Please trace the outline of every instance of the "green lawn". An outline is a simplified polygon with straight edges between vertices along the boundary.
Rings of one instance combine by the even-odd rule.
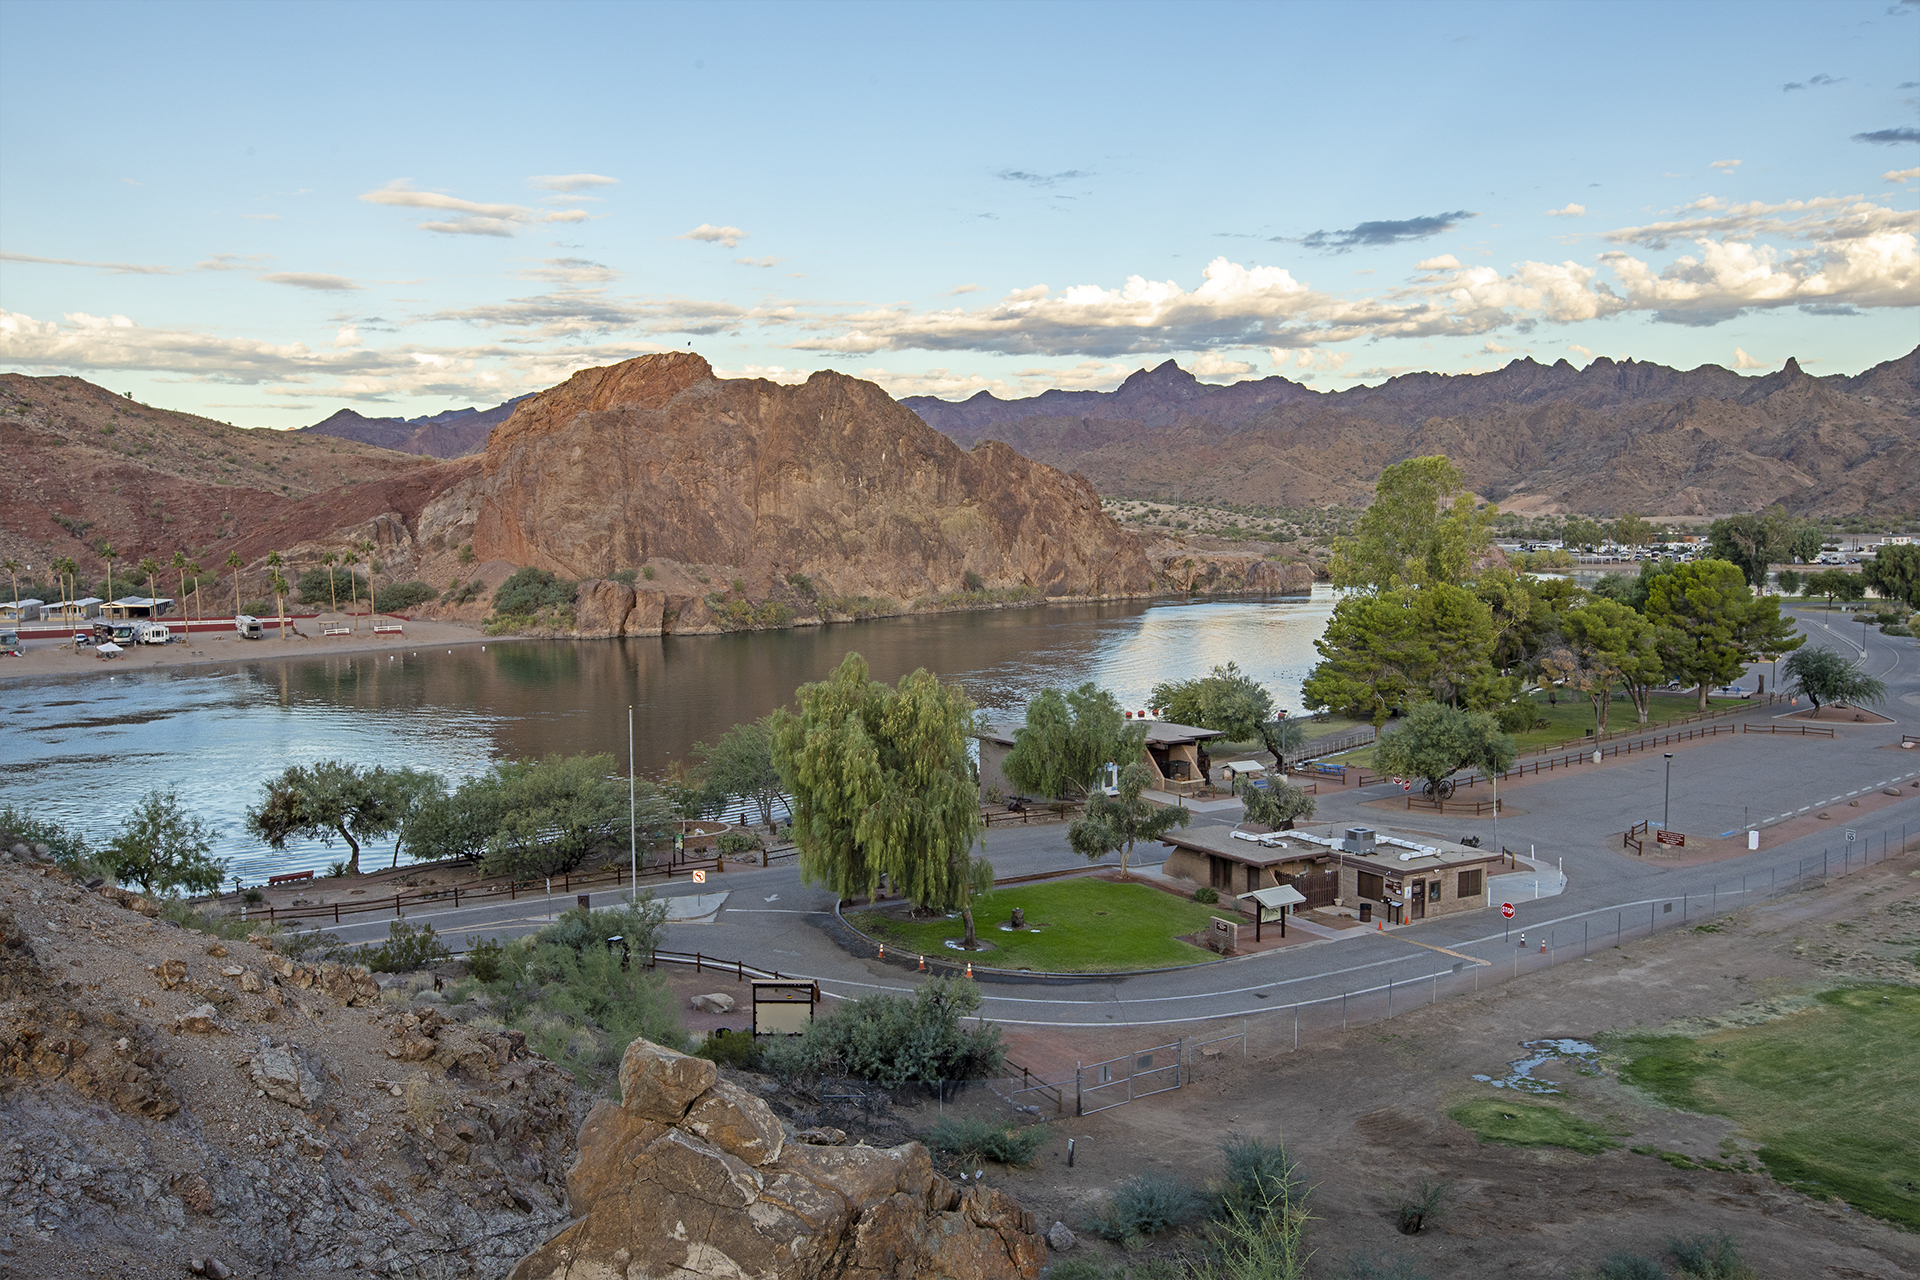
[[[1092,878],[1077,878],[998,889],[975,900],[974,911],[978,936],[996,949],[969,957],[990,967],[1054,972],[1090,972],[1182,966],[1215,958],[1208,950],[1178,940],[1178,935],[1205,931],[1213,914],[1234,918],[1232,911],[1190,902],[1140,884],[1119,884]],[[944,947],[944,940],[964,936],[959,917],[917,923],[891,919],[877,912],[863,911],[849,917],[856,928],[903,950],[952,958],[966,954]],[[1028,932],[1014,933],[1001,930],[1014,907],[1023,908]]]
[[[1777,1180],[1815,1195],[1838,1197],[1857,1209],[1913,1229],[1920,1229],[1920,1044],[1920,990],[1895,986],[1871,986],[1827,991],[1814,1008],[1760,1025],[1723,1032],[1696,1040],[1678,1036],[1626,1039],[1616,1046],[1631,1057],[1621,1077],[1673,1107],[1728,1116],[1761,1145],[1757,1155]]]
[[[1521,1102],[1510,1096],[1475,1100],[1453,1107],[1448,1114],[1453,1120],[1476,1133],[1481,1140],[1519,1147],[1559,1146],[1584,1154],[1597,1154],[1620,1145],[1607,1131],[1556,1106]]]
[[[1556,705],[1548,703],[1543,693],[1531,696],[1537,710],[1536,720],[1546,724],[1512,736],[1521,755],[1579,738],[1596,727],[1592,702],[1582,695],[1561,691]],[[1651,701],[1646,732],[1661,732],[1660,723],[1698,714],[1696,694],[1655,695]],[[1637,711],[1624,696],[1613,701],[1609,711],[1608,733],[1639,729]],[[1369,746],[1331,758],[1340,763],[1372,768],[1374,747]],[[1731,698],[1709,698],[1709,711],[1746,704],[1744,700]],[[1576,750],[1577,743],[1565,749]]]

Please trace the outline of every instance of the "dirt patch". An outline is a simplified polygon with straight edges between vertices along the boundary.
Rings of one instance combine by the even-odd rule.
[[[1825,723],[1854,723],[1876,725],[1883,725],[1897,723],[1893,719],[1875,712],[1856,707],[1829,704],[1816,709],[1789,713],[1778,718],[1783,720],[1814,721]]]
[[[1530,1045],[1551,1037],[1604,1043],[1604,1032],[1635,1028],[1675,1031],[1750,1023],[1802,1007],[1808,992],[1841,980],[1920,981],[1914,958],[1920,919],[1920,876],[1910,855],[1812,891],[1784,896],[1706,926],[1662,935],[1369,1026],[1309,1035],[1294,1053],[1290,1018],[1252,1019],[1246,1059],[1236,1044],[1195,1064],[1188,1086],[1092,1116],[1054,1122],[1033,1169],[988,1172],[1043,1218],[1081,1227],[1116,1185],[1147,1169],[1203,1180],[1220,1172],[1219,1144],[1231,1134],[1284,1140],[1313,1186],[1312,1277],[1339,1277],[1353,1256],[1409,1255],[1432,1277],[1572,1276],[1620,1248],[1655,1253],[1669,1236],[1726,1230],[1767,1277],[1902,1277],[1920,1273],[1920,1239],[1857,1212],[1780,1187],[1760,1169],[1751,1144],[1728,1119],[1669,1110],[1618,1081],[1616,1062],[1551,1059],[1531,1069],[1529,1078],[1557,1092],[1514,1100],[1559,1109],[1620,1144],[1596,1154],[1483,1142],[1448,1116],[1453,1109],[1510,1094],[1474,1076],[1503,1080]],[[1073,1078],[1074,1061],[1095,1061],[1172,1039],[1173,1028],[1123,1027],[1095,1032],[1021,1028],[1009,1033],[1011,1056],[1047,1079]],[[1401,1236],[1393,1220],[1394,1206],[1424,1178],[1449,1182],[1451,1208],[1417,1237]],[[1082,1231],[1081,1251],[1117,1261],[1120,1252]],[[1192,1040],[1241,1028],[1234,1022],[1178,1029]],[[990,1110],[996,1100],[976,1089],[965,1104]],[[1193,1242],[1176,1238],[1152,1246],[1162,1256]],[[1075,1167],[1065,1167],[1069,1137],[1076,1139]]]

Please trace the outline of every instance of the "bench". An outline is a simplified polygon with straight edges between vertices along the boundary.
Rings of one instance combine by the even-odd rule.
[[[403,634],[403,625],[397,621],[387,623],[375,623],[372,629],[375,634]]]
[[[322,629],[322,636],[343,636],[351,634],[351,628],[341,624],[323,624]]]
[[[269,877],[268,881],[269,887],[284,884],[311,880],[315,874],[311,869],[297,872],[274,875]]]

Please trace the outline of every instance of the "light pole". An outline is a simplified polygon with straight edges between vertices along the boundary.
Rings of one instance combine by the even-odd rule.
[[[1666,768],[1665,801],[1663,807],[1663,819],[1662,830],[1668,830],[1670,825],[1671,769],[1673,753],[1664,753]]]
[[[1860,645],[1863,659],[1867,652],[1866,640],[1868,627],[1871,615],[1863,613],[1858,616],[1862,629]]]
[[[635,773],[634,750],[633,709],[631,703],[628,710],[629,746],[630,855],[631,874],[630,904],[637,904],[637,822],[635,808]]]

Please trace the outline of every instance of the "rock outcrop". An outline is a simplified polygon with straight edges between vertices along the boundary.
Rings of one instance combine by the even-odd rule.
[[[1046,1243],[1032,1214],[999,1191],[976,1186],[963,1191],[933,1170],[927,1150],[916,1142],[890,1148],[818,1146],[784,1140],[779,1120],[759,1097],[719,1079],[715,1064],[636,1040],[621,1063],[622,1100],[597,1104],[582,1128],[579,1157],[568,1176],[569,1202],[579,1217],[518,1265],[512,1280],[621,1280],[636,1276],[754,1280],[1006,1280],[1035,1277],[1046,1260]]]
[[[524,402],[493,434],[470,493],[447,505],[472,518],[471,544],[478,558],[541,567],[575,580],[600,580],[654,560],[720,568],[742,579],[755,600],[798,575],[825,596],[913,601],[972,590],[1024,590],[1045,598],[1133,595],[1152,590],[1152,578],[1139,542],[1103,514],[1092,486],[991,442],[966,453],[870,383],[824,371],[793,387],[755,379],[721,380],[698,355],[671,352],[577,373],[565,383]],[[613,621],[630,597],[599,581],[583,609],[583,632],[637,635],[659,630],[656,614],[686,624],[696,603],[640,591],[616,630]]]
[[[1193,550],[1177,543],[1165,542],[1150,548],[1148,554],[1161,590],[1205,595],[1238,594],[1260,595],[1310,592],[1316,577],[1312,567],[1302,562],[1270,559],[1258,552],[1210,551]]]

